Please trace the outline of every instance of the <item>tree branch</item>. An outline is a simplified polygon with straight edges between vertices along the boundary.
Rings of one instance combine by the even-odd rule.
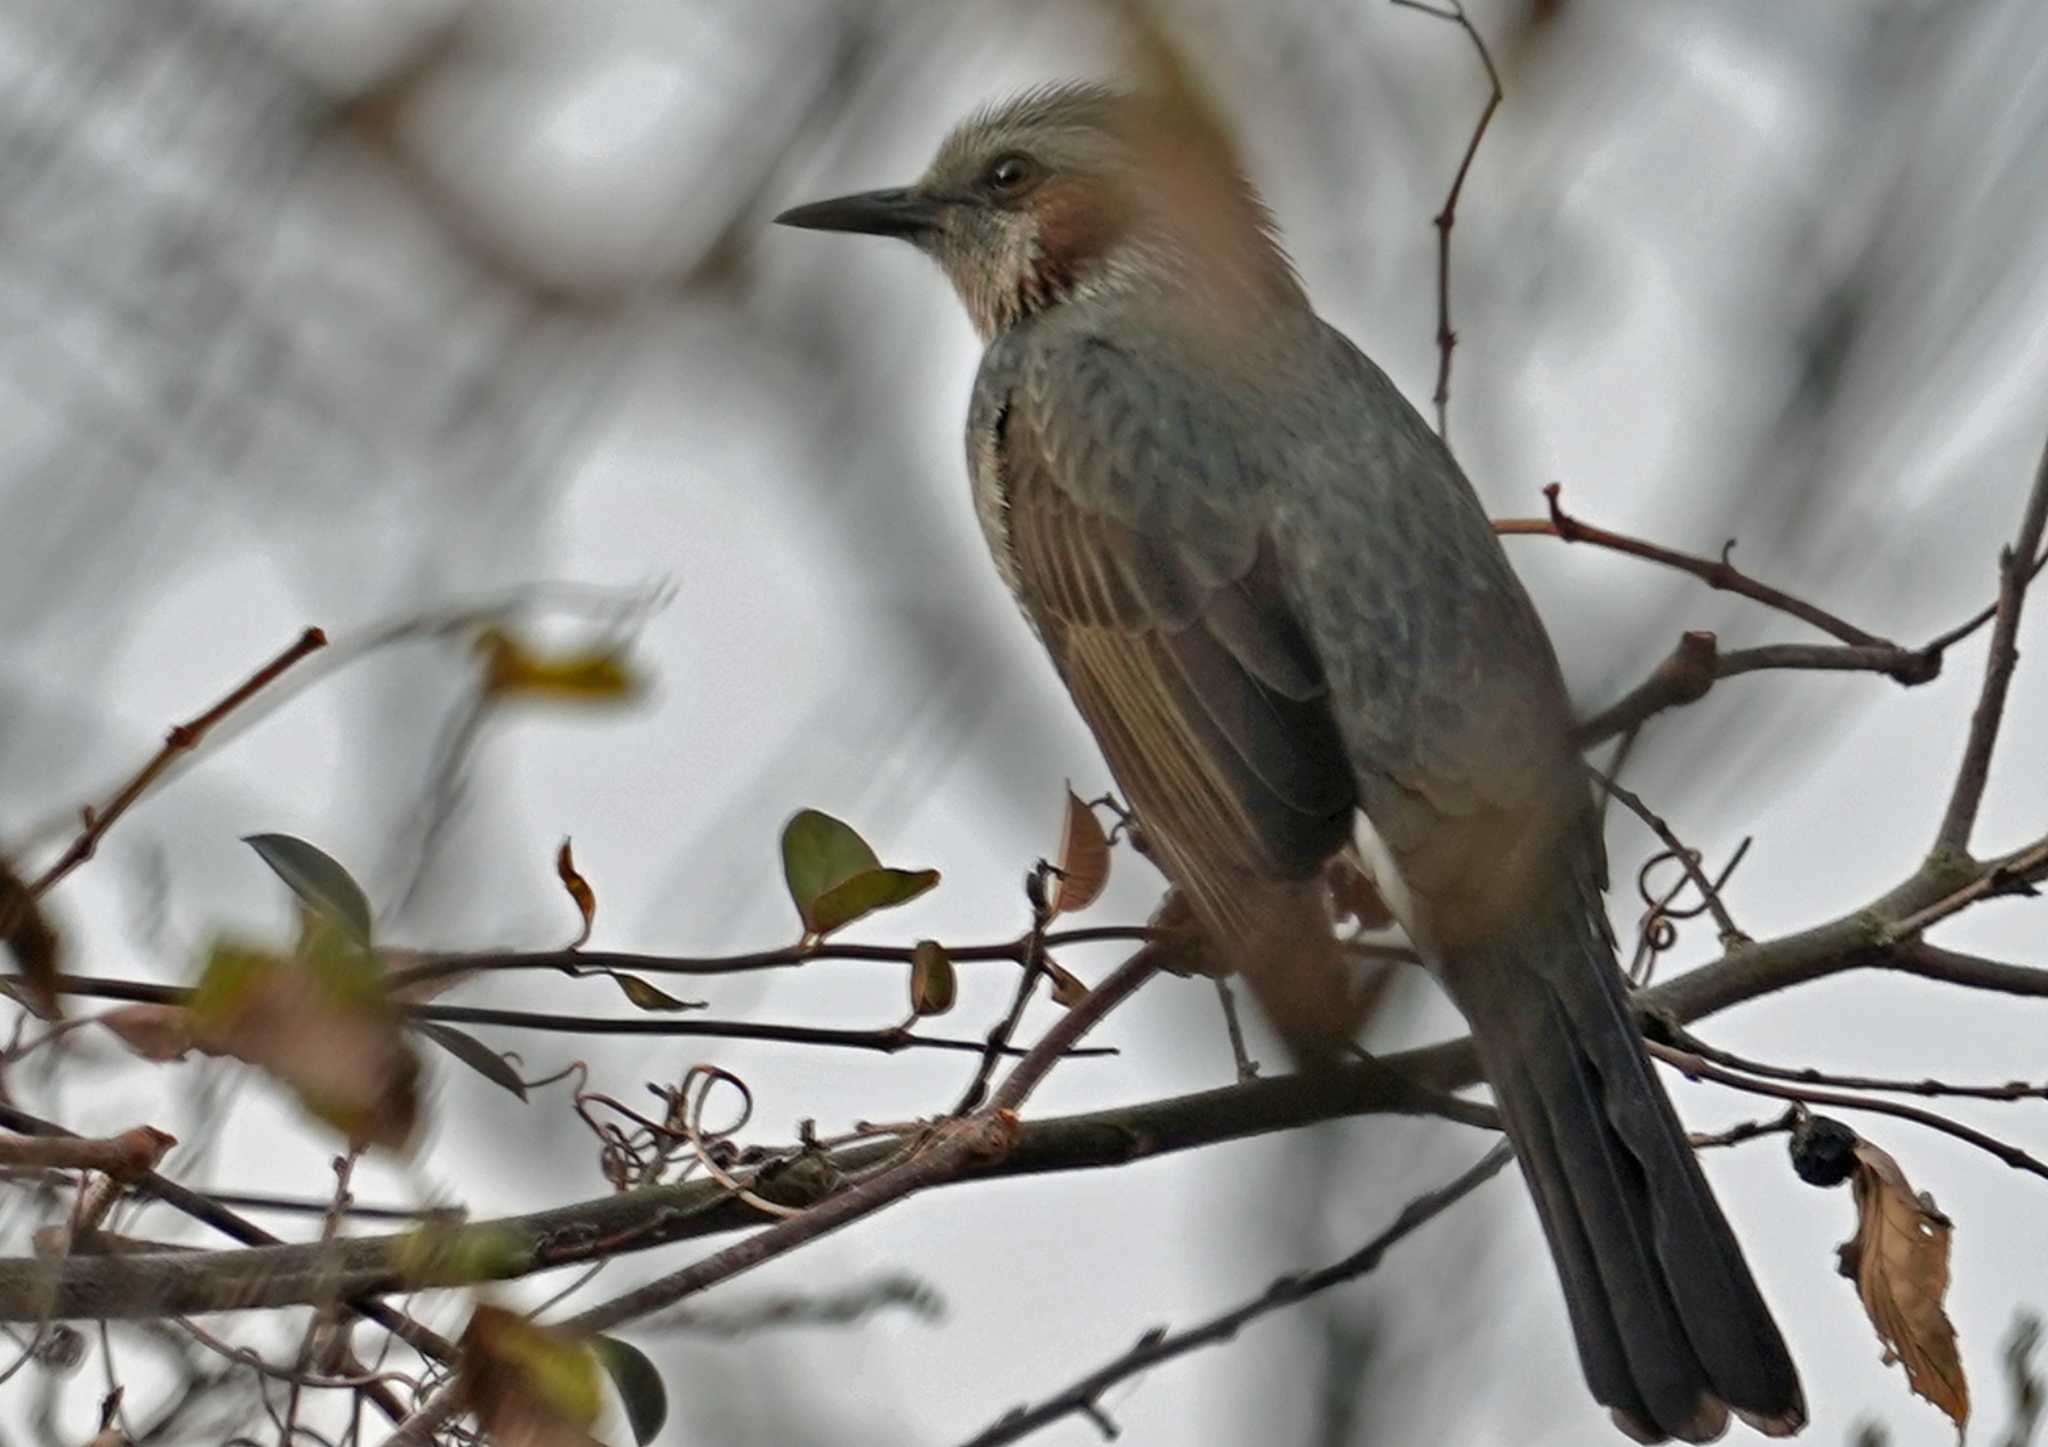
[[[2026,594],[2032,575],[2031,563],[2041,549],[2044,528],[2048,528],[2048,446],[2044,446],[2015,542],[2001,553],[1999,564],[2000,585],[1984,677],[1955,784],[1934,844],[1937,851],[1967,853],[2018,658],[2016,641]]]
[[[1160,1327],[1147,1332],[1125,1353],[1034,1406],[1014,1408],[963,1447],[994,1447],[1018,1441],[1050,1423],[1071,1415],[1087,1415],[1111,1437],[1117,1435],[1100,1404],[1101,1396],[1114,1384],[1197,1349],[1227,1342],[1252,1320],[1374,1271],[1393,1246],[1493,1177],[1513,1158],[1505,1140],[1497,1143],[1468,1170],[1444,1186],[1409,1201],[1390,1226],[1352,1254],[1316,1271],[1277,1278],[1258,1296],[1198,1326],[1174,1333]]]

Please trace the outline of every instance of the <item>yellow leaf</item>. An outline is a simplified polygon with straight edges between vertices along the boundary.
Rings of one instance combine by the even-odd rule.
[[[477,1416],[487,1435],[495,1441],[527,1447],[588,1447],[595,1442],[589,1432],[603,1403],[598,1361],[583,1341],[494,1306],[478,1305],[461,1339],[460,1368],[464,1405]]]
[[[1867,1141],[1859,1141],[1853,1151],[1855,1166],[1852,1182],[1858,1213],[1857,1234],[1840,1248],[1842,1272],[1853,1280],[1885,1352],[1885,1360],[1903,1364],[1911,1389],[1939,1407],[1962,1432],[1969,1418],[1968,1389],[1958,1351],[1956,1333],[1944,1309],[1953,1225],[1926,1193],[1915,1194],[1895,1159]]]
[[[644,684],[615,649],[550,654],[534,649],[500,629],[487,630],[479,636],[477,646],[485,659],[484,688],[494,698],[529,696],[557,700],[619,703],[642,693]]]

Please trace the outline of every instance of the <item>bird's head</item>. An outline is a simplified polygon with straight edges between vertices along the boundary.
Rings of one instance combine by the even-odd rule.
[[[969,117],[951,132],[924,176],[910,187],[853,194],[788,210],[775,220],[796,227],[900,237],[930,255],[946,271],[983,338],[1079,293],[1162,280],[1215,294],[1253,296],[1274,286],[1294,291],[1294,277],[1272,234],[1270,218],[1212,130],[1175,104],[1084,83],[1038,89]]]

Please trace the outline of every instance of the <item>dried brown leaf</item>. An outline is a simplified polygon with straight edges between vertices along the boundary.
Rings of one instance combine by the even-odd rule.
[[[193,1026],[184,1006],[161,1004],[136,1004],[115,1008],[100,1016],[97,1022],[116,1036],[127,1049],[143,1059],[160,1062],[181,1061],[194,1045]]]
[[[930,939],[919,940],[913,950],[910,983],[910,1002],[913,1013],[921,1017],[943,1014],[953,1008],[957,995],[956,974],[950,958],[940,943]]]
[[[1857,1234],[1839,1249],[1842,1273],[1852,1278],[1885,1352],[1885,1361],[1902,1363],[1911,1389],[1939,1407],[1962,1431],[1970,1417],[1968,1391],[1954,1329],[1944,1309],[1953,1225],[1925,1192],[1915,1194],[1895,1159],[1866,1140],[1854,1147],[1855,1171],[1851,1181],[1858,1212]]]
[[[1068,790],[1061,842],[1056,862],[1055,886],[1049,903],[1051,915],[1077,913],[1089,907],[1100,895],[1108,882],[1111,866],[1111,852],[1107,837],[1092,807]]]
[[[17,996],[44,1018],[52,1020],[62,1018],[56,983],[58,972],[58,939],[41,911],[34,894],[4,861],[0,861],[0,944],[12,958],[19,973]]]
[[[596,903],[593,889],[575,868],[570,839],[565,837],[558,850],[556,861],[556,872],[562,884],[579,911],[582,923],[580,933],[567,949],[578,949],[589,940],[594,926]]]
[[[1042,962],[1053,982],[1052,1000],[1063,1008],[1071,1009],[1087,996],[1090,988],[1077,977],[1048,957]]]

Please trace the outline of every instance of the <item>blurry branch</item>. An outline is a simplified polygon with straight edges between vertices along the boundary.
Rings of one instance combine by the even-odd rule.
[[[29,885],[30,895],[40,897],[93,854],[98,843],[115,822],[157,782],[182,754],[193,752],[219,723],[307,656],[326,646],[325,634],[318,627],[306,629],[294,643],[193,721],[171,727],[160,750],[101,807],[86,806],[82,811],[83,828],[63,854]],[[0,935],[10,932],[12,919],[0,920]]]
[[[1164,1328],[1150,1329],[1124,1354],[1036,1405],[1015,1408],[962,1447],[994,1447],[1016,1441],[1070,1414],[1088,1417],[1108,1439],[1118,1435],[1118,1429],[1099,1403],[1104,1392],[1119,1382],[1191,1351],[1232,1340],[1240,1329],[1261,1316],[1373,1272],[1391,1248],[1494,1176],[1513,1158],[1508,1144],[1501,1140],[1464,1173],[1442,1187],[1410,1200],[1389,1227],[1350,1255],[1315,1271],[1276,1278],[1259,1296],[1198,1326],[1171,1333]]]
[[[795,1326],[849,1326],[887,1308],[899,1308],[930,1322],[943,1316],[943,1302],[930,1286],[917,1278],[893,1274],[858,1286],[812,1296],[774,1295],[746,1305],[715,1310],[679,1309],[648,1318],[639,1325],[642,1332],[674,1331],[714,1339],[737,1339],[765,1329]]]
[[[979,1159],[1001,1159],[1010,1149],[1018,1128],[1016,1114],[1046,1075],[1092,1027],[1154,976],[1162,947],[1147,944],[1076,1002],[1008,1073],[987,1106],[964,1118],[946,1121],[904,1157],[839,1194],[672,1273],[577,1314],[561,1325],[570,1332],[597,1333],[665,1309],[708,1287],[790,1252],[925,1188],[955,1179]],[[461,1409],[462,1398],[453,1388],[444,1388],[388,1439],[387,1447],[425,1447],[436,1431]]]
[[[1456,210],[1471,169],[1491,123],[1504,98],[1504,88],[1487,44],[1467,15],[1460,0],[1450,0],[1449,5],[1436,5],[1423,0],[1390,0],[1395,7],[1410,9],[1454,24],[1465,32],[1483,67],[1490,87],[1489,97],[1470,136],[1441,209],[1432,220],[1438,238],[1437,317],[1438,372],[1432,397],[1439,437],[1449,448],[1448,410],[1452,357],[1458,339],[1451,322],[1450,286],[1451,270],[1451,233],[1455,224]]]
[[[50,1168],[95,1171],[125,1181],[152,1171],[176,1139],[149,1126],[138,1126],[115,1136],[98,1139],[75,1137],[0,1136],[0,1165],[18,1168]]]
[[[311,664],[291,669],[290,677],[280,681],[274,662],[267,670],[258,699],[245,683],[227,714],[218,707],[207,716],[202,734],[218,745],[239,736],[240,732],[346,668],[399,645],[469,640],[494,626],[502,626],[536,614],[562,613],[591,618],[623,631],[666,604],[668,587],[619,588],[569,583],[530,584],[490,597],[363,628],[330,643],[325,637],[299,655],[319,654]],[[149,787],[170,782],[196,759],[201,738],[193,738],[177,749],[168,747],[150,764]],[[37,840],[69,824],[67,817],[41,821],[27,833]]]
[[[137,1175],[134,1183],[165,1204],[249,1247],[282,1247],[282,1240],[206,1197],[152,1171]],[[455,1351],[454,1344],[407,1316],[377,1301],[348,1301],[349,1310],[381,1326],[429,1358],[452,1362]],[[11,1261],[1,1270],[27,1295],[28,1313],[17,1319],[41,1321],[49,1317],[47,1291],[52,1277],[82,1258],[66,1258],[60,1261]],[[0,1126],[28,1135],[66,1140],[79,1139],[73,1132],[0,1101]],[[315,1294],[305,1300],[321,1303],[347,1291],[319,1269],[333,1258],[333,1246],[315,1246]],[[171,1259],[204,1259],[213,1253],[175,1253]],[[119,1314],[103,1310],[84,1314],[105,1317]],[[157,1258],[108,1257],[102,1259],[153,1260]]]
[[[1936,851],[1967,854],[2018,657],[2016,640],[2027,589],[2033,575],[2031,562],[2040,552],[2044,529],[2048,524],[2048,450],[2043,451],[2014,544],[2002,551],[1999,561],[2000,584],[1985,675],[1955,785],[1934,845]]]
[[[2034,1440],[2048,1392],[2034,1362],[2042,1333],[2042,1320],[2031,1312],[2022,1312],[2016,1317],[2004,1347],[2004,1361],[2009,1389],[2013,1400],[2013,1420],[2001,1442],[2001,1447],[2030,1447]]]

